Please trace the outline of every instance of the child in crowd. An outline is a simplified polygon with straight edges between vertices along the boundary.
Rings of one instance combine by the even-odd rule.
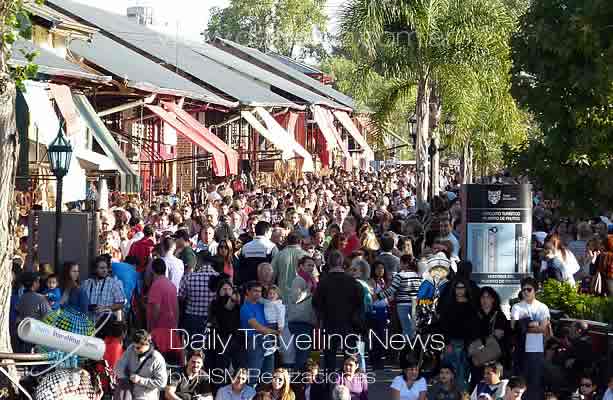
[[[261,301],[264,305],[264,312],[268,327],[275,330],[283,331],[285,324],[286,308],[281,299],[280,298],[280,290],[276,285],[272,285],[267,289],[263,299]],[[265,357],[277,351],[277,347],[266,349]]]
[[[121,358],[123,354],[123,342],[127,330],[124,322],[118,321],[114,321],[109,323],[103,328],[104,332],[105,351],[103,358],[108,364],[110,368],[114,371],[117,363]]]
[[[60,303],[59,301],[61,297],[61,291],[58,285],[58,278],[56,274],[52,274],[47,277],[46,285],[46,289],[41,293],[46,296],[52,310],[56,310],[59,309]]]
[[[428,391],[427,399],[436,400],[462,400],[463,396],[456,386],[455,383],[455,371],[452,365],[447,363],[443,363],[440,368],[437,381],[432,385]]]

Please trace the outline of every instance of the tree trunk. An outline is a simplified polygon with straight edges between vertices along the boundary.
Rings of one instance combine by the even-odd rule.
[[[469,141],[464,145],[461,163],[462,169],[462,184],[471,184],[473,180],[473,150],[471,145]]]
[[[6,76],[0,76],[0,352],[12,352],[9,328],[9,315],[12,280],[12,258],[13,254],[15,221],[14,216],[14,188],[16,168],[19,151],[18,136],[16,131],[15,112],[15,101],[16,91],[14,83]]]
[[[440,151],[438,151],[440,147],[440,133],[438,129],[442,113],[442,102],[434,83],[431,88],[430,111],[429,124],[430,134],[434,142],[434,144],[437,150],[434,155],[431,160],[431,168],[432,170],[430,176],[432,180],[431,187],[430,198],[432,198],[440,193]]]
[[[416,194],[418,207],[422,208],[427,199],[429,186],[429,174],[428,151],[430,115],[430,85],[427,76],[419,79],[417,96],[416,111],[417,130],[416,135],[416,149],[415,153],[416,159],[416,183],[417,187]]]

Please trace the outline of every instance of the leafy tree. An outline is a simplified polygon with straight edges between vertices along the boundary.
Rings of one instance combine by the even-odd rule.
[[[426,201],[429,184],[428,148],[431,138],[440,147],[440,134],[447,120],[455,121],[452,130],[456,143],[484,143],[480,148],[487,155],[491,136],[498,138],[497,142],[503,142],[510,136],[522,135],[523,127],[519,112],[509,93],[509,79],[510,59],[509,38],[515,28],[518,10],[511,10],[509,0],[418,0],[350,0],[341,17],[341,37],[344,44],[351,50],[352,58],[358,65],[362,80],[368,82],[377,74],[389,81],[389,87],[375,109],[374,119],[379,130],[388,131],[392,114],[400,107],[415,103],[415,117],[417,121],[416,155],[417,167],[417,195],[420,202]],[[433,160],[433,187],[438,187],[438,153]],[[520,0],[514,0],[515,8]],[[486,114],[487,120],[480,120]]]
[[[580,1],[534,0],[528,11],[521,19],[521,28],[513,38],[514,80],[514,96],[533,113],[541,133],[510,149],[507,154],[508,161],[518,173],[526,173],[536,178],[552,196],[559,196],[568,212],[572,210],[578,214],[589,214],[606,209],[613,200],[611,155],[613,151],[613,115],[611,104],[613,97],[613,44],[612,37],[613,3],[605,0]]]
[[[314,31],[317,30],[322,33],[326,32],[327,17],[324,10],[325,0],[231,0],[230,5],[223,9],[215,7],[211,9],[211,15],[206,32],[207,37],[211,39],[216,36],[222,37],[264,51],[272,50],[289,57],[293,57],[301,46],[315,46]]]
[[[9,312],[12,281],[11,277],[12,257],[13,253],[15,220],[13,199],[17,158],[19,151],[18,136],[16,132],[15,113],[15,105],[16,87],[23,88],[22,81],[36,74],[36,67],[31,64],[23,67],[10,67],[9,63],[12,45],[18,37],[30,39],[32,31],[29,16],[23,8],[23,2],[19,0],[3,0],[0,4],[0,278],[0,333],[0,352],[11,352],[9,329]],[[36,54],[25,54],[26,58],[31,62]]]

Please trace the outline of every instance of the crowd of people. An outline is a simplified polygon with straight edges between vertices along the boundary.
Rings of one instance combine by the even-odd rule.
[[[446,189],[427,204],[418,204],[414,194],[415,176],[410,167],[393,167],[374,172],[349,173],[339,172],[326,176],[309,175],[283,187],[257,187],[237,181],[209,185],[206,193],[146,206],[136,203],[118,204],[100,214],[100,252],[91,267],[92,277],[81,276],[79,264],[68,261],[55,270],[47,265],[23,268],[28,254],[26,237],[16,256],[11,311],[11,330],[27,317],[44,320],[46,315],[68,308],[97,323],[97,335],[106,342],[105,360],[111,368],[114,398],[155,399],[339,399],[366,400],[379,371],[399,365],[403,373],[392,380],[386,399],[552,400],[575,396],[587,400],[613,400],[613,379],[599,363],[612,355],[595,353],[585,321],[555,329],[548,306],[535,298],[544,279],[556,279],[597,295],[613,294],[613,236],[607,236],[613,224],[605,217],[587,221],[568,221],[544,207],[542,192],[534,196],[533,275],[522,280],[518,297],[507,316],[503,310],[498,292],[491,286],[480,286],[471,279],[472,265],[465,260],[459,233],[463,215],[455,175],[445,175]],[[14,348],[29,353],[33,347],[13,334]]]

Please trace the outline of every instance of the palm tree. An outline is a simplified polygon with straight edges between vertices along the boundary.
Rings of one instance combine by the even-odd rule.
[[[428,159],[428,149],[431,139],[437,148],[440,144],[440,124],[452,116],[456,125],[453,130],[456,140],[451,144],[468,143],[477,129],[495,129],[498,125],[491,121],[519,121],[517,107],[508,93],[510,60],[509,38],[516,26],[517,14],[502,0],[350,0],[343,10],[340,22],[340,37],[344,44],[349,48],[362,73],[362,79],[367,79],[368,74],[379,73],[393,82],[381,100],[373,116],[376,129],[384,132],[389,123],[389,116],[399,107],[414,106],[416,123],[417,196],[419,204],[425,203],[428,193],[430,175],[433,180],[431,187],[434,195],[439,190],[438,153],[433,156],[431,174]],[[498,118],[488,118],[488,124],[478,120],[480,113],[487,104],[494,107],[490,113]]]

